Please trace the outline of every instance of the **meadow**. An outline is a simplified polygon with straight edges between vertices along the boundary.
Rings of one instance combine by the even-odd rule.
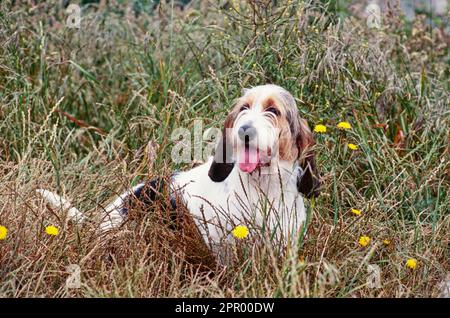
[[[410,22],[394,7],[383,13],[380,28],[370,28],[363,14],[352,11],[351,1],[193,1],[183,7],[167,1],[154,5],[149,1],[82,1],[80,28],[72,26],[62,1],[0,1],[0,297],[439,297],[442,293],[441,283],[449,277],[449,162],[450,38],[443,18],[421,16]],[[202,246],[175,248],[185,234],[166,231],[162,212],[135,210],[125,225],[104,237],[98,236],[96,215],[114,195],[143,180],[192,167],[199,162],[175,164],[170,157],[175,142],[170,136],[177,127],[191,128],[200,119],[205,128],[222,126],[225,116],[244,88],[267,83],[282,85],[295,96],[300,114],[315,131],[316,151],[322,185],[320,197],[306,201],[309,220],[296,250],[279,256],[269,243],[263,245],[252,239],[236,240],[234,262],[227,267],[202,265],[196,253],[206,253]],[[60,193],[89,215],[90,221],[80,226],[66,220],[65,211],[49,208],[34,190],[42,187]],[[80,273],[79,287],[67,286],[67,278]],[[350,129],[338,129],[339,122],[349,122]]]

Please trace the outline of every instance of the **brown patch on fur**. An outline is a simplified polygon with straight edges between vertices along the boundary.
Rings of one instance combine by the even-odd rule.
[[[277,94],[271,94],[263,103],[263,108],[274,107],[281,113],[274,119],[274,126],[278,129],[279,133],[278,139],[279,147],[279,155],[280,159],[286,161],[291,162],[295,161],[298,155],[298,151],[296,145],[295,139],[293,135],[293,131],[291,129],[291,125],[287,116],[287,111],[286,107],[288,107]],[[290,105],[291,107],[295,107],[295,105]]]
[[[314,148],[315,142],[311,131],[306,120],[299,116],[295,100],[289,92],[282,90],[281,92],[267,98],[266,103],[275,102],[275,106],[280,110],[280,115],[276,117],[275,125],[279,130],[279,155],[280,159],[292,162],[298,159],[300,165],[304,171],[303,178],[299,179],[298,185],[299,191],[303,193],[306,197],[317,196],[319,192],[319,188],[320,184],[319,177],[315,162],[315,157]]]
[[[277,107],[275,108],[279,109],[277,102],[276,104],[273,98],[270,97],[266,99],[263,103],[263,108],[265,109],[271,107]]]
[[[285,116],[280,116],[276,121],[276,126],[279,130],[279,153],[280,159],[286,161],[291,162],[295,161],[298,156],[299,152],[296,145],[295,140],[289,127],[289,122]]]

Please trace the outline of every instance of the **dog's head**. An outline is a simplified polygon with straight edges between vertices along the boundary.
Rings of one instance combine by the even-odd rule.
[[[225,121],[222,139],[217,148],[209,173],[210,178],[217,183],[226,179],[236,163],[243,173],[251,173],[280,160],[294,164],[297,159],[304,172],[299,178],[298,190],[307,196],[317,196],[319,184],[313,147],[314,143],[313,137],[306,121],[299,116],[297,107],[293,97],[287,90],[275,85],[264,85],[245,90],[243,96],[239,98]]]

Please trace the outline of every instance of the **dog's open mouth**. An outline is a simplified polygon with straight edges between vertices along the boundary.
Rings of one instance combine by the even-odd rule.
[[[253,172],[257,167],[260,162],[260,154],[259,149],[252,148],[247,145],[245,145],[242,149],[239,158],[239,166],[240,170],[244,172],[249,173]]]
[[[267,166],[271,163],[266,157],[268,156],[264,153],[262,156],[260,149],[251,147],[246,144],[240,151],[238,159],[239,167],[241,171],[247,173],[251,173],[257,169],[263,166]],[[268,155],[270,156],[270,151],[268,151]]]

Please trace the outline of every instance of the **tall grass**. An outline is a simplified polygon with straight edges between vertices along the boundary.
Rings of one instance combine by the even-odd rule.
[[[83,5],[81,29],[69,29],[66,24],[67,15],[59,1],[48,1],[31,7],[26,1],[1,1],[0,7],[0,224],[8,228],[7,238],[0,241],[0,294],[9,297],[85,297],[100,296],[162,297],[166,296],[373,297],[416,297],[440,295],[439,284],[449,272],[448,260],[449,198],[449,81],[448,35],[443,28],[431,28],[420,18],[410,24],[396,11],[385,13],[381,30],[367,28],[364,20],[350,16],[345,2],[330,5],[325,1],[194,1],[182,9],[165,1],[152,10],[133,11],[129,1]],[[235,243],[235,262],[227,267],[199,267],[197,254],[207,253],[199,244],[174,248],[182,233],[166,231],[163,214],[134,211],[130,222],[106,238],[97,238],[95,219],[110,197],[141,180],[192,167],[188,164],[174,165],[170,158],[172,146],[171,133],[177,127],[192,127],[195,119],[202,119],[205,127],[219,127],[242,88],[271,82],[286,88],[296,97],[300,113],[313,126],[320,123],[328,127],[326,134],[316,134],[318,163],[323,181],[321,196],[307,203],[308,221],[305,238],[299,243],[299,251],[281,257],[270,247],[251,240]],[[50,210],[35,193],[36,188],[50,188],[67,197],[94,220],[80,228],[65,221],[64,211]],[[67,265],[78,264],[81,268],[81,289],[66,289]],[[370,286],[369,265],[380,266],[380,288]],[[50,238],[43,229],[51,223],[60,228],[60,235]],[[353,128],[348,131],[337,130],[336,123],[349,120]],[[371,237],[371,243],[363,248],[357,243],[361,234]],[[408,258],[415,258],[419,264],[414,271],[404,266]],[[346,144],[355,143],[359,148],[352,152]],[[360,217],[351,213],[352,208],[362,210]]]

